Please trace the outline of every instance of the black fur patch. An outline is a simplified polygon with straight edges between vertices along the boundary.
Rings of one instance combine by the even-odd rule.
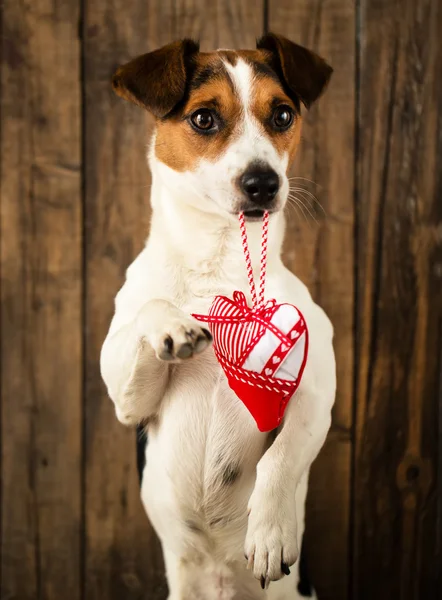
[[[221,55],[230,65],[235,66],[237,62],[238,58],[237,53],[236,55],[235,51],[231,51],[227,50],[228,51],[221,51],[220,53]]]
[[[240,469],[237,465],[231,464],[227,464],[222,473],[222,484],[225,486],[232,486],[239,477],[241,473]]]
[[[270,445],[275,441],[277,436],[279,432],[279,428],[275,428],[268,433],[268,438]]]
[[[209,81],[218,78],[226,77],[227,73],[224,65],[220,62],[221,63],[211,64],[207,65],[200,70],[195,73],[192,78],[190,82],[190,90],[194,91]]]
[[[251,61],[252,66],[255,72],[262,75],[266,76],[272,79],[281,85],[281,81],[277,74],[271,67],[271,66],[266,63],[255,61]]]
[[[306,597],[313,597],[313,587],[310,581],[307,565],[307,561],[305,540],[303,536],[299,561],[299,576],[298,591],[301,596]]]
[[[205,84],[208,81],[214,77],[215,71],[214,67],[212,65],[208,65],[195,74],[190,84],[191,90],[194,90]]]
[[[147,432],[145,426],[139,425],[136,431],[136,440],[137,462],[137,467],[139,478],[140,485],[141,487],[143,471],[146,463],[145,454],[146,447],[147,443]]]

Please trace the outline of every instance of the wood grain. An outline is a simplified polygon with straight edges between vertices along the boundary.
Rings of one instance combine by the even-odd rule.
[[[114,296],[123,283],[125,270],[142,247],[148,230],[150,181],[146,163],[146,144],[147,118],[144,112],[119,100],[112,92],[110,79],[117,66],[153,47],[148,34],[152,8],[149,3],[136,0],[107,2],[97,0],[86,3],[83,24],[84,80],[85,214],[86,253],[85,264],[86,299],[85,474],[85,509],[86,513],[84,559],[84,596],[86,600],[105,599],[142,599],[149,583],[151,599],[162,598],[165,594],[161,579],[162,568],[159,550],[140,503],[135,454],[135,432],[119,424],[101,379],[99,369],[99,353],[112,317]]]
[[[96,0],[87,4],[84,26],[85,68],[86,227],[87,353],[86,382],[86,598],[90,600],[105,597],[111,600],[143,598],[162,599],[166,594],[160,550],[140,504],[136,471],[136,460],[133,431],[124,429],[117,421],[101,380],[98,368],[99,351],[112,317],[114,295],[123,282],[125,269],[141,249],[148,231],[150,182],[145,156],[145,149],[150,124],[145,113],[138,108],[125,104],[111,94],[110,77],[116,66],[137,55],[181,37],[198,37],[207,46],[244,44],[244,31],[247,44],[254,42],[256,31],[262,31],[262,10],[256,10],[256,3],[249,2],[155,1],[146,2],[113,0],[112,4]]]
[[[312,48],[329,60],[335,70],[328,92],[306,116],[303,144],[295,166],[293,185],[314,194],[327,213],[302,189],[295,192],[307,207],[291,210],[285,252],[287,265],[306,282],[335,325],[339,388],[330,435],[312,470],[307,521],[309,566],[320,600],[433,599],[442,597],[442,134],[442,0],[296,0],[214,0],[88,0],[3,0],[1,5],[0,256],[1,280],[0,345],[1,351],[0,448],[0,596],[6,600],[165,600],[167,594],[159,545],[141,506],[136,471],[135,434],[118,423],[99,374],[99,353],[113,313],[113,297],[123,282],[125,269],[141,249],[148,231],[150,180],[144,153],[152,124],[144,112],[113,96],[109,80],[117,64],[184,35],[200,39],[204,50],[222,47],[251,47],[266,27]]]
[[[81,272],[81,202],[80,47],[77,35],[79,12],[77,2],[38,0],[27,2],[4,0],[2,4],[1,69],[1,273],[1,415],[2,495],[0,596],[5,599],[36,600],[57,600],[61,597],[80,599],[81,462],[81,391],[82,387],[81,302],[82,287]]]
[[[335,347],[337,362],[338,390],[333,416],[332,433],[312,472],[307,517],[307,547],[313,582],[321,598],[333,600],[346,598],[348,586],[348,544],[350,508],[351,436],[353,396],[354,308],[354,243],[353,238],[354,216],[353,200],[355,87],[355,6],[350,0],[306,0],[294,2],[287,0],[269,0],[269,29],[308,47],[324,57],[334,68],[331,83],[323,98],[305,116],[303,139],[295,164],[293,186],[305,189],[317,197],[317,202],[301,190],[294,193],[305,208],[294,207],[288,214],[289,224],[286,236],[285,262],[308,286],[315,299],[326,311],[335,326]]]
[[[442,2],[429,0],[396,2],[364,0],[361,7],[362,44],[360,50],[360,83],[358,191],[358,359],[355,490],[354,573],[353,597],[360,599],[404,599],[440,598],[442,594],[441,570],[442,532],[440,516],[442,507],[440,476],[442,469],[440,449],[441,424],[442,272],[442,218],[440,161],[442,157],[441,85],[442,57],[440,34],[442,27]]]

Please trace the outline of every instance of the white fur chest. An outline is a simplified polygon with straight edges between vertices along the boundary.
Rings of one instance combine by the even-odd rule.
[[[211,545],[211,553],[216,546],[223,556],[235,553],[238,547],[236,538],[226,533],[231,529],[239,533],[245,526],[246,504],[254,484],[256,465],[268,444],[268,436],[259,432],[248,412],[229,387],[226,379],[212,351],[208,351],[185,364],[174,366],[169,387],[163,400],[159,426],[149,434],[145,480],[146,491],[143,495],[149,511],[149,515],[157,530],[165,535],[176,529],[182,529],[182,536],[172,536],[181,546],[174,550],[181,555],[194,554],[195,538],[204,554],[204,545],[201,538]]]

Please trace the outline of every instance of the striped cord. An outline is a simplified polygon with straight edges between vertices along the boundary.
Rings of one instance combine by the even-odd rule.
[[[268,211],[265,211],[263,221],[262,233],[261,248],[260,276],[259,294],[258,303],[258,307],[263,307],[264,305],[265,281],[266,277],[267,257],[268,233],[269,223],[269,215]]]
[[[239,215],[239,220],[242,242],[243,248],[246,264],[247,272],[252,300],[253,308],[257,307],[257,297],[255,284],[254,280],[253,271],[248,243],[245,221],[244,213],[241,212]]]
[[[263,219],[261,250],[259,297],[257,295],[248,243],[248,241],[244,213],[239,213],[239,221],[243,248],[246,264],[248,278],[252,300],[253,309],[256,309],[264,306],[265,280],[266,276],[267,258],[268,233],[269,221],[269,213],[265,211]]]

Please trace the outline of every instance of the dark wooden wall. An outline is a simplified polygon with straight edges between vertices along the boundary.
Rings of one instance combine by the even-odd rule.
[[[442,596],[442,0],[19,0],[3,0],[1,7],[1,498],[1,600],[163,600],[166,594],[158,545],[139,504],[133,433],[119,426],[99,375],[97,358],[112,315],[113,297],[122,282],[125,268],[141,248],[149,225],[149,175],[144,158],[149,121],[144,113],[112,96],[108,78],[118,64],[180,36],[200,37],[203,48],[251,46],[264,29],[280,32],[324,55],[336,69],[327,95],[307,115],[302,149],[294,168],[324,208],[311,204],[312,217],[292,213],[287,234],[286,261],[308,284],[335,324],[339,387],[331,432],[313,470],[309,499],[308,542],[312,571],[321,600],[430,600]]]

